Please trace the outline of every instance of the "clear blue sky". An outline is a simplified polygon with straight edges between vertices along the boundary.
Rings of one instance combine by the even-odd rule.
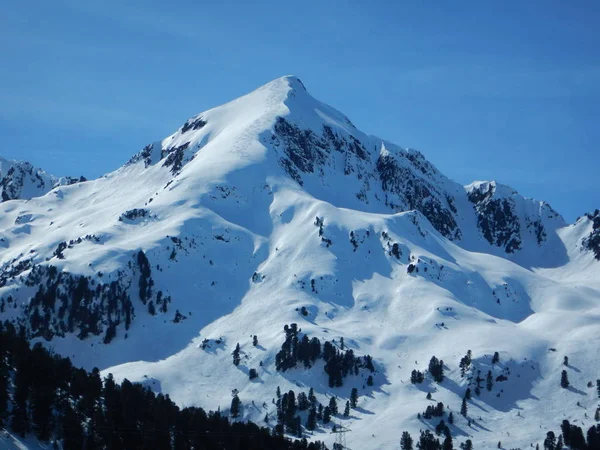
[[[5,0],[0,6],[0,156],[28,160],[54,174],[94,177],[115,169],[146,144],[168,135],[192,115],[235,98],[281,75],[297,74],[313,96],[345,112],[361,130],[422,151],[443,173],[464,184],[477,179],[494,179],[512,186],[524,195],[546,200],[569,220],[600,206],[600,147],[600,2],[596,1],[365,1],[248,1],[52,0]]]

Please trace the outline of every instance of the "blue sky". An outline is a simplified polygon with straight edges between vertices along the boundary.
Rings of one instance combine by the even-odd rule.
[[[526,196],[546,200],[569,220],[600,206],[598,179],[600,168],[600,3],[595,1],[461,1],[457,2],[273,1],[236,2],[109,0],[94,2],[63,0],[8,0],[0,4],[0,156],[28,160],[54,174],[95,177],[115,169],[146,144],[170,134],[190,116],[237,97],[277,77],[290,73],[300,77],[312,95],[342,111],[363,131],[421,151],[444,173],[464,185],[476,179],[494,179],[510,185]]]

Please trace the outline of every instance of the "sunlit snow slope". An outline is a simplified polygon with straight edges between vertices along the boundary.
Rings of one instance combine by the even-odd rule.
[[[178,404],[228,411],[232,389],[237,389],[243,405],[242,419],[276,424],[275,390],[305,392],[312,386],[321,404],[337,395],[341,411],[353,387],[359,388],[359,402],[348,418],[336,417],[334,421],[350,427],[349,446],[356,449],[396,449],[403,429],[418,437],[418,429],[433,428],[440,419],[417,419],[427,406],[442,402],[453,411],[455,444],[470,437],[477,448],[533,446],[565,418],[579,425],[591,424],[598,397],[586,384],[600,377],[600,261],[600,219],[597,211],[569,226],[548,204],[524,197],[500,183],[478,181],[464,187],[443,176],[419,151],[402,148],[360,131],[343,114],[311,97],[297,77],[282,77],[241,98],[193,117],[171,136],[147,146],[120,169],[96,180],[60,187],[28,201],[10,200],[0,204],[0,317],[22,323],[30,335],[89,369],[93,366],[169,394]],[[283,325],[297,323],[304,334],[351,348],[357,356],[372,355],[375,365],[374,384],[367,386],[367,370],[344,378],[343,386],[330,388],[322,362],[277,372],[275,358],[285,338]],[[468,419],[459,414],[462,396],[478,370],[499,379],[469,402]],[[447,379],[437,385],[427,373],[423,384],[410,384],[412,369],[424,371],[433,355],[443,360]],[[320,424],[314,435],[332,445],[331,425]],[[469,349],[474,359],[464,378],[457,365]],[[241,348],[241,365],[233,366],[231,354],[238,342]],[[560,388],[560,372],[566,368],[572,387]],[[493,365],[490,358],[497,350],[501,361]],[[258,378],[249,381],[250,368],[258,371]]]

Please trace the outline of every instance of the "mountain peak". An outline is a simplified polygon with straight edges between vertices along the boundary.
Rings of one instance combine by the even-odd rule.
[[[31,163],[24,161],[8,160],[4,158],[0,157],[0,202],[11,200],[24,199],[28,199],[43,195],[58,186],[73,184],[80,181],[85,181],[85,178],[59,177],[49,174],[43,170],[35,167]]]

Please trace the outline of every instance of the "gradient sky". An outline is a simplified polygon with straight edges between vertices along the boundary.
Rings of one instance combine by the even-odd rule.
[[[240,96],[281,75],[298,75],[312,95],[344,112],[360,129],[406,147],[418,148],[444,173],[462,184],[489,178],[510,185],[526,196],[546,200],[569,221],[600,206],[600,148],[600,1],[372,1],[239,1],[61,0],[7,0],[0,4],[0,156],[28,161],[54,174],[94,177],[113,170],[148,143],[169,135],[190,116]]]

